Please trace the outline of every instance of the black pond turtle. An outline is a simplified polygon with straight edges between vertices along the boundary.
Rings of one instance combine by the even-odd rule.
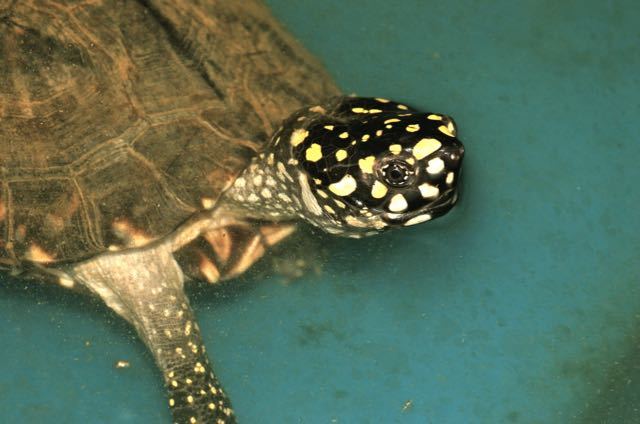
[[[217,282],[237,276],[258,260],[266,249],[290,235],[300,218],[330,233],[356,238],[430,220],[447,212],[457,202],[457,184],[463,152],[453,121],[445,115],[417,111],[402,104],[382,99],[343,96],[315,59],[284,31],[259,1],[208,0],[73,1],[22,0],[0,2],[0,267],[5,271],[38,278],[95,295],[135,327],[163,372],[174,422],[234,422],[234,413],[210,366],[193,312],[182,288],[186,278]]]

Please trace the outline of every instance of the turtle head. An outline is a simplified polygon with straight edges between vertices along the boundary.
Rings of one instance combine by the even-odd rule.
[[[288,174],[298,174],[300,204],[304,218],[327,232],[355,237],[377,233],[391,227],[412,225],[430,220],[445,214],[453,207],[458,197],[457,188],[464,150],[462,143],[456,137],[456,127],[452,119],[444,115],[420,112],[404,105],[383,99],[341,97],[327,104],[300,111],[285,123],[280,133],[280,155],[288,156],[279,160],[287,164]]]

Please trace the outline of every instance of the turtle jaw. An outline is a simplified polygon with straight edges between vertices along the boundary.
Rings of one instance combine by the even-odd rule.
[[[456,188],[452,188],[441,194],[439,198],[428,204],[420,208],[404,213],[383,212],[381,215],[381,220],[391,228],[396,228],[404,226],[410,226],[429,221],[444,215],[448,213],[457,203],[459,196]]]

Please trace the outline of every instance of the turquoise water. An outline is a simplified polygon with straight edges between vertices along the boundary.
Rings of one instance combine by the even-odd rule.
[[[321,275],[310,275],[290,285],[254,273],[235,291],[190,290],[207,345],[242,422],[305,423],[627,423],[640,422],[640,235],[640,167],[640,6],[634,1],[408,1],[304,1],[270,0],[277,15],[326,64],[346,92],[395,98],[417,107],[454,115],[466,148],[464,200],[449,216],[433,223],[361,241],[320,238],[329,251]],[[0,416],[6,422],[169,422],[164,393],[150,356],[129,328],[99,304],[45,287],[26,291],[22,282],[4,280],[0,285]],[[131,368],[114,369],[115,361],[129,360]]]

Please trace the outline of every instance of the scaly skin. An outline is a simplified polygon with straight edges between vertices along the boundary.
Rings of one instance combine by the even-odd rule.
[[[152,353],[163,374],[168,393],[168,401],[175,423],[235,423],[235,418],[229,400],[220,385],[209,362],[195,317],[183,290],[183,273],[172,256],[170,238],[147,247],[100,255],[86,262],[75,265],[68,271],[71,277],[98,295],[114,310],[133,325]]]

